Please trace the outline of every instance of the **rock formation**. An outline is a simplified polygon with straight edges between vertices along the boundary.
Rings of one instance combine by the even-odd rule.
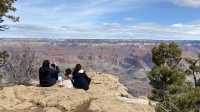
[[[118,78],[111,75],[92,72],[88,75],[92,78],[90,90],[86,91],[75,89],[69,89],[61,88],[55,85],[54,87],[45,88],[34,86],[27,86],[19,85],[7,87],[2,87],[0,91],[0,112],[154,112],[153,107],[149,105],[149,101],[144,98],[135,98],[128,94],[126,88],[121,84],[119,82]]]

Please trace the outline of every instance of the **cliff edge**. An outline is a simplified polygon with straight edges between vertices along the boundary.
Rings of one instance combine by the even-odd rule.
[[[56,86],[48,88],[45,88],[33,86],[25,86],[21,85],[6,87],[1,88],[0,93],[0,112],[154,112],[153,107],[149,105],[148,99],[142,98],[135,98],[128,94],[126,87],[119,83],[119,79],[113,75],[96,73],[97,72],[91,72],[87,74],[92,78],[90,90],[86,91],[75,89],[67,89]]]

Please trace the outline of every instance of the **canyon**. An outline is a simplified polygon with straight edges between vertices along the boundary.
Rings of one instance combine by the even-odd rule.
[[[125,85],[128,89],[128,92],[134,96],[147,96],[150,92],[150,87],[148,83],[147,73],[150,71],[153,64],[151,60],[151,49],[155,46],[162,42],[169,42],[171,41],[148,40],[109,40],[87,39],[82,39],[84,40],[79,39],[75,40],[71,39],[56,39],[58,40],[52,39],[32,39],[0,39],[0,50],[5,50],[12,53],[21,52],[23,47],[27,46],[31,48],[38,56],[41,60],[41,63],[37,66],[41,65],[43,59],[50,59],[51,62],[56,62],[61,68],[63,72],[65,68],[72,68],[78,63],[82,64],[86,71],[94,70],[101,73],[109,73],[119,77],[121,83]],[[180,46],[183,50],[182,57],[195,57],[200,51],[200,41],[176,41]]]

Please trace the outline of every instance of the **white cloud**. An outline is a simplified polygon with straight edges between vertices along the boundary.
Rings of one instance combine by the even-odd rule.
[[[192,7],[196,8],[200,8],[200,0],[170,0],[173,2],[179,5],[184,6]]]
[[[183,24],[177,23],[178,24],[173,24],[172,27],[183,27]]]
[[[97,39],[153,39],[160,40],[158,39],[165,40],[186,40],[191,39],[200,40],[200,24],[179,24],[181,23],[171,25],[169,26],[164,26],[152,23],[142,23],[134,25],[130,25],[126,26],[118,23],[103,23],[102,25],[96,26],[91,26],[85,27],[84,25],[82,26],[71,26],[53,27],[49,27],[30,25],[11,25],[10,29],[0,34],[0,37],[10,37],[14,38],[16,37],[37,38],[82,38],[86,39],[90,38]]]
[[[73,25],[86,23],[95,24],[99,21],[101,21],[105,16],[109,16],[115,12],[119,13],[122,11],[127,10],[127,8],[133,8],[137,6],[133,4],[137,4],[138,0],[61,0],[57,1],[51,0],[19,0],[16,4],[16,8],[19,10],[15,13],[21,17],[21,21],[19,21],[23,24],[27,24],[48,25],[57,25],[55,26],[64,25]]]
[[[129,8],[134,8],[132,9],[139,7],[143,4],[162,2],[164,0],[100,0],[60,0],[54,4],[53,0],[19,0],[16,5],[18,10],[17,13],[21,18],[21,23],[17,25],[10,25],[11,29],[0,33],[0,37],[21,37],[56,38],[106,38],[129,39],[186,39],[200,39],[200,23],[194,23],[188,24],[178,23],[166,26],[152,23],[140,23],[132,25],[123,24],[124,21],[128,22],[133,21],[135,22],[135,18],[130,16],[132,14],[124,14],[128,17],[123,17],[123,13],[121,13],[125,10],[129,10]],[[170,1],[179,5],[185,6],[196,7],[200,7],[200,0],[166,0],[167,2]],[[113,15],[117,13],[115,12],[120,13],[118,18],[122,18],[121,24],[114,21],[116,19]],[[105,15],[107,15],[108,19],[104,19]],[[115,22],[104,22],[106,21],[113,21]],[[99,24],[100,21],[103,24]],[[35,25],[28,25],[33,24]]]

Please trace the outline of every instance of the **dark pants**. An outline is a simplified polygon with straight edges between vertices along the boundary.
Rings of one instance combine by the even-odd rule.
[[[55,79],[50,79],[52,80],[44,81],[40,81],[40,86],[43,87],[49,87],[54,85],[54,83],[55,85],[57,80]]]

